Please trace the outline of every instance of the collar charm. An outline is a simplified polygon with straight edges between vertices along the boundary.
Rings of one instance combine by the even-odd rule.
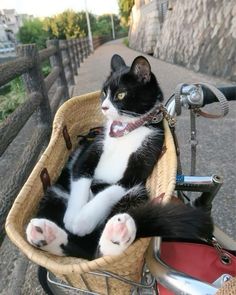
[[[160,122],[163,118],[163,114],[161,106],[159,106],[154,108],[154,110],[144,115],[139,118],[134,122],[130,122],[130,123],[118,121],[113,121],[110,127],[110,130],[109,135],[112,137],[121,137],[128,134],[134,130],[148,123],[151,124],[156,124]]]

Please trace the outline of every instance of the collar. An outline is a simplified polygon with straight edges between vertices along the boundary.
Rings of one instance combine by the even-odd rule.
[[[145,114],[140,117],[135,121],[129,123],[125,122],[117,121],[113,121],[110,127],[110,130],[109,135],[112,137],[121,137],[128,134],[134,130],[146,124],[156,124],[163,120],[162,104],[154,107],[151,111],[146,114]]]

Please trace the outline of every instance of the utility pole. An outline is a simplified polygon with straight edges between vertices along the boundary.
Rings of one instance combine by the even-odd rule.
[[[92,53],[94,50],[93,46],[93,42],[91,30],[90,21],[88,12],[87,7],[87,1],[85,0],[85,5],[86,19],[87,21],[88,35],[90,43],[90,49]]]
[[[115,34],[114,23],[113,14],[112,13],[110,15],[111,19],[112,31],[112,35],[114,41],[115,38]]]

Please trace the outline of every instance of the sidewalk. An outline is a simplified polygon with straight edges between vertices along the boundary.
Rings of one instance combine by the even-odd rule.
[[[236,221],[235,217],[236,207],[236,174],[235,167],[236,151],[235,146],[236,138],[234,129],[236,126],[236,107],[232,105],[228,117],[217,121],[203,119],[199,118],[198,127],[199,143],[198,150],[200,154],[199,161],[198,171],[205,175],[218,174],[224,176],[225,180],[225,184],[215,202],[213,209],[214,218],[216,223],[233,238],[236,239]],[[44,294],[36,278],[37,267],[22,255],[19,252],[6,238],[0,249],[0,295],[42,295]],[[120,54],[129,66],[133,59],[142,53],[130,49],[124,46],[121,40],[117,40],[112,42],[107,43],[100,47],[81,64],[73,93],[74,96],[98,90],[110,72],[110,59],[114,53]],[[176,66],[156,59],[150,56],[146,56],[150,62],[152,69],[158,80],[164,92],[165,98],[169,96],[175,88],[177,84],[183,82],[188,83],[200,81],[205,81],[219,85],[230,83],[222,79],[211,77],[188,70],[182,67]],[[179,140],[180,142],[183,165],[186,168],[189,156],[189,147],[188,143],[189,135],[189,121],[187,112],[185,112],[179,121],[178,126]]]
[[[166,98],[170,95],[178,83],[184,82],[186,83],[202,81],[207,81],[211,83],[220,85],[229,83],[231,82],[218,78],[209,76],[191,71],[183,67],[177,66],[157,59],[153,57],[134,50],[127,47],[122,43],[122,39],[113,41],[109,42],[100,47],[82,63],[76,81],[76,85],[73,94],[74,96],[101,89],[102,84],[110,72],[110,61],[113,54],[117,53],[123,57],[127,65],[131,65],[133,59],[139,55],[144,55],[150,62],[153,72],[156,76],[164,92]]]

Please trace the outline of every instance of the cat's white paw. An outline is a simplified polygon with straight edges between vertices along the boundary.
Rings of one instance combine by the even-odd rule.
[[[94,216],[88,214],[85,209],[85,211],[80,212],[79,217],[78,215],[77,223],[78,225],[76,229],[76,234],[79,236],[84,236],[91,233],[95,228],[97,225],[98,224],[96,219],[93,218]]]
[[[65,213],[63,221],[66,229],[70,232],[74,234],[77,234],[77,230],[80,225],[80,221],[81,222],[78,218],[83,207],[87,204],[89,200],[93,195],[90,189],[91,181],[91,179],[83,178],[80,179],[76,181],[72,181],[71,187],[71,191],[68,203],[68,206]]]
[[[87,210],[84,208],[78,212],[76,216],[74,215],[69,215],[68,219],[66,218],[66,214],[64,220],[65,224],[65,228],[70,232],[76,235],[80,236],[84,236],[87,234],[91,233],[97,225],[98,223],[96,218],[95,217],[95,213],[89,214],[92,213],[88,210]],[[69,219],[69,223],[68,221]]]
[[[71,202],[69,202],[68,207],[65,214],[64,219],[65,228],[70,232],[74,234],[79,236],[83,236],[92,232],[99,224],[103,222],[108,215],[112,206],[118,202],[122,198],[126,192],[124,188],[118,185],[112,185],[97,194],[92,200],[87,203],[82,207],[78,207],[78,200],[73,197]]]
[[[118,255],[122,253],[126,249],[130,246],[135,239],[136,233],[136,226],[134,221],[132,217],[126,213],[118,214],[109,219],[103,231],[102,235],[100,239],[99,244],[100,251],[102,255]]]
[[[26,234],[28,242],[34,246],[43,250],[59,256],[64,256],[61,246],[62,244],[66,245],[68,242],[67,233],[53,222],[46,219],[40,218],[35,218],[30,220],[30,222],[27,226],[26,230]]]
[[[71,233],[76,234],[75,230],[77,227],[77,219],[79,212],[79,210],[73,210],[73,208],[67,208],[66,212],[65,213],[63,221],[66,229]]]

